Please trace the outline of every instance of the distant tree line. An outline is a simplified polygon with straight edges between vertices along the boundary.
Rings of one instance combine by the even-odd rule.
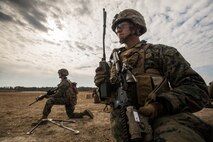
[[[54,87],[26,87],[20,86],[16,86],[14,87],[0,87],[0,91],[47,91],[52,88]],[[91,91],[96,88],[92,87],[78,87],[78,91]]]

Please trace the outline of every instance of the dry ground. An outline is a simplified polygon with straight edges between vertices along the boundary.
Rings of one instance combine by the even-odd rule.
[[[26,135],[26,132],[32,128],[31,123],[37,121],[41,116],[42,110],[45,103],[45,100],[38,102],[30,107],[27,106],[34,100],[36,96],[43,94],[45,92],[24,92],[20,93],[16,92],[0,92],[0,141],[3,142],[66,142],[112,142],[113,140],[110,129],[109,118],[110,114],[102,111],[105,105],[101,104],[94,104],[92,98],[85,97],[92,94],[88,92],[80,92],[78,96],[78,103],[76,106],[76,111],[82,111],[85,109],[90,109],[94,114],[96,118],[92,119],[85,117],[82,119],[75,119],[77,123],[65,123],[65,125],[72,128],[80,131],[79,135],[76,135],[70,131],[49,123],[46,125],[39,126],[32,135]],[[49,118],[60,119],[68,119],[63,106],[54,106],[50,115]],[[213,124],[213,109],[208,109],[206,108],[196,114],[207,122]]]

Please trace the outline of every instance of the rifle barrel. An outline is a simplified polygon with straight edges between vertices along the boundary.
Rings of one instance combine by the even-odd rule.
[[[34,101],[28,105],[30,106],[37,102],[37,100]]]

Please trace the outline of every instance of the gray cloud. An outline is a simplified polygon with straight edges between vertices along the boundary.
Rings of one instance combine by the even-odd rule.
[[[90,46],[84,43],[80,42],[75,42],[75,44],[77,47],[78,48],[83,51],[88,50],[93,50],[93,47]]]
[[[45,27],[41,22],[36,19],[37,18],[33,16],[28,14],[29,13],[24,13],[22,14],[27,21],[35,28],[45,32],[49,31],[47,30],[49,29]]]
[[[36,4],[36,1],[32,0],[28,1],[30,0],[8,0],[9,2],[17,4],[17,6],[24,8],[25,8],[29,9],[34,7],[34,4]]]
[[[79,6],[75,8],[74,7],[74,11],[76,12],[76,15],[90,15],[92,10],[91,7],[91,0],[77,0],[79,1],[74,0],[73,2],[77,5]]]
[[[80,50],[85,51],[86,49],[85,45],[83,43],[79,42],[75,42],[75,44]]]
[[[0,11],[0,21],[5,21],[6,22],[13,21],[13,18],[10,16]]]
[[[8,0],[8,5],[13,6],[13,8],[17,9],[17,10],[21,16],[22,15],[24,19],[36,29],[46,32],[48,31],[48,28],[43,24],[41,23],[44,22],[45,24],[46,20],[46,15],[45,13],[40,11],[39,8],[45,7],[45,3],[43,2],[38,1],[34,0]],[[22,21],[18,21],[18,23],[24,26],[23,22]]]
[[[79,70],[91,68],[91,66],[79,66],[81,67],[78,67],[74,68]]]
[[[41,41],[48,44],[55,46],[53,45],[57,46],[61,46],[61,43],[56,43],[53,41],[48,40],[44,39]]]

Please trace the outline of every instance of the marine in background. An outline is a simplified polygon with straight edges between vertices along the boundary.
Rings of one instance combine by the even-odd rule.
[[[82,118],[85,116],[89,116],[92,120],[94,116],[93,113],[89,110],[87,109],[82,112],[74,112],[75,110],[75,106],[77,103],[77,97],[78,91],[76,85],[78,84],[70,81],[67,77],[69,74],[68,70],[63,68],[58,70],[58,74],[61,81],[58,85],[57,88],[56,93],[50,96],[49,97],[43,109],[43,114],[41,118],[41,120],[43,119],[47,119],[51,111],[51,108],[55,105],[64,105],[65,107],[66,113],[69,119],[70,118]]]

